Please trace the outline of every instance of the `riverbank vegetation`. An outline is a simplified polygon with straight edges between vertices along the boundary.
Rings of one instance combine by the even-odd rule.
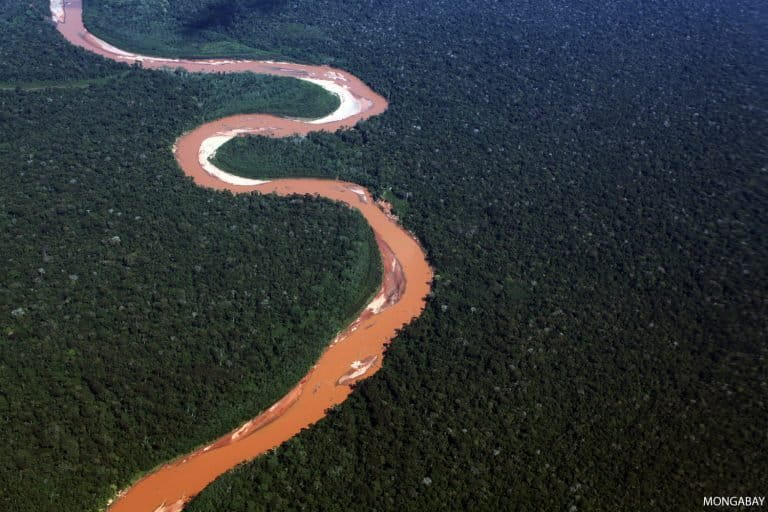
[[[393,200],[405,225],[423,242],[438,273],[426,312],[394,340],[382,369],[328,417],[278,450],[219,479],[188,507],[193,511],[382,509],[396,510],[690,510],[705,495],[754,495],[764,487],[768,372],[768,267],[768,180],[765,170],[766,113],[765,6],[756,0],[697,3],[674,1],[588,3],[573,0],[444,2],[398,0],[375,6],[358,0],[294,0],[265,10],[234,2],[235,13],[185,34],[181,17],[216,12],[216,3],[148,0],[125,17],[117,0],[94,0],[86,4],[86,22],[105,39],[148,33],[171,43],[205,37],[310,62],[332,63],[351,71],[389,99],[391,109],[347,132],[292,141],[234,140],[217,155],[233,165],[290,174],[308,169],[360,183]],[[5,145],[3,172],[19,172],[6,194],[63,194],[80,184],[38,173],[110,177],[109,186],[96,186],[79,207],[60,206],[46,221],[64,215],[45,252],[17,230],[3,240],[3,248],[26,246],[41,259],[85,219],[82,209],[102,212],[99,236],[109,240],[112,203],[119,198],[122,223],[137,216],[150,220],[135,250],[152,247],[153,233],[182,233],[166,243],[190,243],[176,238],[232,236],[226,225],[270,227],[265,212],[293,204],[268,198],[229,198],[196,190],[180,179],[165,145],[187,125],[173,120],[205,116],[186,96],[142,73],[129,98],[153,104],[121,134],[113,130],[128,109],[113,90],[102,104],[62,91],[77,110],[68,115],[41,95],[24,97],[9,125],[20,132]],[[74,445],[49,447],[30,441],[62,428],[62,422],[45,422],[46,410],[59,404],[37,401],[33,392],[2,417],[18,441],[0,460],[8,482],[0,497],[49,509],[64,477],[20,468],[18,458],[56,464],[53,454],[70,453]],[[56,466],[74,487],[119,479],[97,473],[106,459],[119,473],[124,459],[110,459],[110,441],[74,429],[70,437],[100,456],[96,462]],[[125,429],[110,440],[137,435],[130,391],[114,385],[98,407],[120,409]],[[92,109],[100,113],[73,144],[62,145],[72,131],[49,121]],[[81,422],[78,390],[91,393],[87,379],[75,377],[59,398]],[[5,288],[26,297],[40,262],[22,267]],[[97,369],[104,345],[83,341],[73,356]],[[251,324],[225,315],[212,318],[224,341]],[[109,345],[130,362],[142,337],[116,335]],[[137,334],[188,316],[159,314],[135,319]],[[215,382],[192,393],[167,390],[173,404],[213,391],[229,397],[230,389]],[[157,302],[144,288],[134,299],[116,277],[108,287],[122,302]],[[214,370],[240,352],[221,340],[206,362]],[[159,429],[146,448],[151,455],[182,453],[162,437],[170,431]],[[57,347],[41,333],[7,340],[14,347]],[[6,205],[58,205],[54,200],[7,195]],[[295,241],[270,231],[284,256],[295,250]],[[247,287],[230,299],[223,285],[219,300],[239,308]],[[131,274],[144,283],[163,269],[143,268]],[[49,302],[74,319],[64,294]],[[193,273],[195,263],[183,258],[172,271]],[[189,296],[210,296],[198,282],[190,280]],[[241,203],[272,201],[253,215]],[[259,251],[242,256],[242,265],[259,264]],[[273,278],[275,288],[291,282],[292,271]],[[37,363],[31,354],[3,373]],[[173,427],[198,422],[181,411]],[[66,284],[72,257],[56,275]],[[78,284],[101,267],[78,270]],[[30,127],[24,119],[35,114],[47,121]],[[125,173],[146,175],[146,181],[124,180]],[[305,217],[306,204],[284,214]],[[24,186],[34,168],[41,179]],[[65,501],[57,510],[83,510]],[[109,329],[123,324],[105,316]],[[155,461],[141,450],[132,457]],[[295,285],[297,297],[312,292]]]
[[[0,82],[6,85],[10,82],[14,84],[19,83],[83,80],[111,76],[124,70],[124,66],[102,59],[98,59],[74,47],[58,35],[51,22],[49,3],[39,0],[28,2],[20,2],[13,0],[0,0],[0,78]]]
[[[291,54],[292,46],[282,48],[272,45],[266,50],[249,45],[236,33],[229,33],[230,26],[245,17],[266,15],[286,7],[286,0],[229,0],[155,1],[135,3],[118,2],[111,0],[88,0],[84,15],[84,22],[92,33],[120,48],[132,48],[136,53],[195,58],[228,57],[247,59],[267,59],[280,60]],[[317,40],[322,39],[325,35],[302,24],[285,24],[279,28],[283,38],[303,44],[307,37]]]
[[[280,139],[257,136],[240,137],[233,139],[221,147],[211,161],[218,167],[230,173],[240,176],[253,178],[274,177],[337,177],[343,174],[349,181],[356,182],[351,176],[354,169],[360,169],[365,158],[364,152],[355,149],[344,141],[343,137],[323,132],[317,132],[306,135]]]

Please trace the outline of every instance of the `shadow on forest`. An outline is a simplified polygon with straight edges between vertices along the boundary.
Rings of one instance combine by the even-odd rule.
[[[212,3],[196,12],[184,23],[185,31],[190,32],[220,28],[230,26],[235,20],[246,12],[251,12],[256,11],[263,14],[267,14],[276,10],[285,5],[286,0],[241,0],[237,1],[223,0]]]

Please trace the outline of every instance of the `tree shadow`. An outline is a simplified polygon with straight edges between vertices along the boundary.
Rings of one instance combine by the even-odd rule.
[[[249,12],[257,12],[264,15],[272,13],[284,6],[288,0],[221,0],[209,4],[196,12],[188,19],[184,23],[184,30],[187,32],[194,32],[204,30],[210,30],[220,28],[225,28],[231,25],[235,20]]]

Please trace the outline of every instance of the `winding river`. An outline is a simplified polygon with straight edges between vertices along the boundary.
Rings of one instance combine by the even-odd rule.
[[[351,127],[356,123],[387,110],[387,102],[358,79],[346,72],[328,67],[266,61],[173,59],[138,55],[116,48],[88,33],[82,22],[82,1],[51,0],[51,13],[58,30],[71,43],[115,61],[140,64],[146,68],[182,68],[194,72],[249,72],[292,77],[313,82],[336,94],[341,100],[338,110],[323,118],[309,121],[281,118],[269,115],[235,115],[205,124],[181,136],[172,149],[182,171],[201,187],[229,190],[234,193],[275,193],[279,195],[311,194],[342,202],[361,213],[373,229],[384,266],[382,285],[377,294],[355,321],[333,340],[307,375],[279,401],[242,426],[202,448],[157,469],[118,495],[109,505],[110,512],[168,512],[181,510],[187,502],[222,473],[277,446],[324,417],[328,409],[344,401],[351,392],[351,385],[380,369],[386,346],[401,328],[422,312],[433,275],[423,250],[415,238],[400,226],[384,204],[375,202],[367,190],[356,184],[336,180],[304,179],[252,180],[226,174],[207,160],[224,142],[238,135],[251,134],[281,137],[321,130],[328,131]]]

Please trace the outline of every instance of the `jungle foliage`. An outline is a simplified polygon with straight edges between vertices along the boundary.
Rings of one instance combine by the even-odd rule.
[[[0,87],[7,86],[9,82],[25,84],[32,82],[81,80],[108,76],[122,71],[124,67],[105,59],[97,59],[74,47],[62,38],[53,29],[48,2],[37,0],[29,2],[21,2],[14,0],[0,0]]]
[[[292,141],[237,140],[222,148],[218,158],[249,172],[295,173],[306,169],[359,182],[393,200],[405,225],[422,240],[438,273],[427,311],[394,340],[382,369],[327,418],[273,453],[222,477],[190,504],[191,511],[314,510],[696,510],[703,495],[750,495],[761,492],[767,472],[768,310],[768,178],[765,161],[768,70],[765,57],[766,5],[756,0],[726,2],[533,0],[459,2],[404,0],[376,3],[354,0],[294,0],[267,10],[235,4],[236,13],[191,31],[187,22],[216,4],[203,0],[145,0],[135,8],[120,0],[88,0],[86,21],[102,36],[119,44],[144,33],[169,55],[187,48],[238,49],[345,67],[390,99],[390,110],[350,131]],[[245,215],[233,200],[221,207],[222,215]],[[166,157],[167,188],[180,187]],[[92,129],[105,138],[117,116]],[[73,155],[72,165],[89,161],[84,152]],[[25,418],[11,425],[41,425]],[[196,203],[187,197],[173,209]]]
[[[129,47],[146,54],[194,57],[283,58],[281,51],[263,50],[246,44],[228,31],[245,16],[264,16],[285,7],[287,0],[193,0],[189,1],[169,0],[145,0],[138,2],[99,0],[87,0],[84,20],[90,31],[105,40],[121,48]],[[300,26],[284,28],[286,32],[303,32]]]
[[[307,135],[278,139],[258,136],[250,137],[240,137],[233,139],[217,150],[215,157],[210,160],[220,168],[235,175],[254,178],[273,177],[299,177],[303,176],[322,177],[337,177],[342,174],[351,181],[356,182],[350,178],[355,169],[361,169],[366,154],[362,151],[354,149],[350,144],[345,143],[345,139],[351,132],[342,132],[338,135],[321,132],[315,132]]]

